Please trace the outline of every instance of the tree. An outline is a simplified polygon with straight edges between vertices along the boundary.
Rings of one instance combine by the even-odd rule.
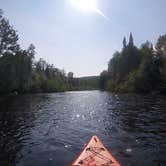
[[[126,48],[127,44],[126,37],[124,37],[123,42],[123,48]]]
[[[162,35],[164,36],[160,36],[155,47],[157,51],[157,54],[160,56],[162,56],[166,58],[166,35]]]
[[[0,56],[2,56],[6,53],[16,54],[14,53],[19,50],[19,46],[17,42],[18,40],[18,36],[16,32],[13,28],[9,23],[9,21],[5,18],[4,18],[2,14],[2,9],[0,12]]]
[[[47,63],[44,59],[40,58],[38,62],[36,62],[35,66],[36,64],[36,70],[39,72],[44,72],[45,71],[47,67]]]
[[[36,52],[35,47],[32,43],[26,50],[20,48],[17,42],[18,40],[18,36],[16,32],[13,28],[9,23],[7,19],[3,17],[3,13],[0,9],[0,93],[10,93],[16,91],[21,93],[30,92],[54,92],[67,90],[69,86],[66,75],[64,70],[57,69],[52,65],[48,64],[45,60],[41,59],[34,64],[34,57]],[[71,73],[71,78],[74,75]]]
[[[105,70],[100,74],[99,85],[102,90],[105,90],[107,88],[106,85],[109,78],[108,72]]]
[[[27,54],[33,59],[36,53],[35,48],[36,47],[32,44],[30,44],[27,50]]]
[[[108,73],[111,77],[115,79],[119,79],[121,68],[122,70],[123,66],[121,59],[123,59],[121,57],[121,53],[117,51],[117,53],[116,51],[113,55],[113,56],[112,60],[111,58],[108,64]]]
[[[69,72],[67,75],[68,83],[71,89],[73,89],[74,84],[75,82],[73,81],[75,81],[73,77],[74,73],[73,75],[73,72]]]
[[[74,74],[72,73],[74,72],[69,72],[68,75],[68,79],[73,79]]]
[[[2,18],[3,12],[1,8],[0,11],[0,20]]]
[[[131,47],[135,46],[134,45],[134,43],[132,33],[130,33],[129,42],[128,46]]]
[[[152,43],[148,41],[141,45],[141,48],[136,48],[138,47],[134,46],[132,34],[130,34],[130,40],[128,45],[120,52],[115,52],[113,56],[110,60],[108,66],[108,75],[104,71],[100,76],[100,84],[102,89],[105,88],[115,91],[136,92],[143,92],[160,91],[164,89],[166,89],[166,58],[163,58],[163,56],[156,56]],[[164,43],[165,40],[160,38],[160,43],[158,46],[159,51],[161,52],[160,49],[164,51],[165,44]],[[124,40],[124,47],[125,45],[125,38]],[[161,53],[164,54],[163,52]]]
[[[23,92],[29,91],[29,90],[31,86],[32,69],[32,62],[31,58],[28,54],[26,50],[22,50],[18,52],[17,52],[15,56],[15,59],[17,63],[16,64],[16,68],[17,74],[16,78],[17,78],[19,82],[18,87],[18,91]]]

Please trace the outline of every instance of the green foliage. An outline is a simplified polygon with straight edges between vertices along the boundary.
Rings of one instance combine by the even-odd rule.
[[[108,87],[106,85],[109,78],[108,72],[106,71],[104,71],[100,74],[99,85],[102,90],[104,90]]]
[[[158,55],[162,56],[166,58],[166,35],[162,35],[164,36],[160,36],[157,42],[156,47]]]
[[[138,68],[140,63],[141,58],[140,53],[140,52],[134,45],[132,46],[130,42],[127,46],[125,46],[121,52],[115,52],[112,59],[109,62],[108,67],[108,71],[112,79],[116,80],[117,81],[121,81],[125,80],[127,75],[132,71]],[[132,38],[132,36],[130,40],[134,40]]]
[[[39,59],[36,63],[34,58],[35,54],[35,46],[31,43],[27,50],[22,50],[18,44],[18,36],[16,32],[5,17],[3,17],[3,13],[0,9],[0,94],[5,93],[11,93],[15,91],[20,93],[31,92],[51,92],[64,91],[69,89],[69,84],[68,86],[67,78],[64,73],[64,71],[62,71],[49,64],[43,59]]]
[[[110,60],[108,64],[108,70],[101,73],[100,77],[92,77],[74,78],[72,72],[69,72],[67,76],[64,71],[56,68],[52,65],[48,64],[45,60],[41,59],[35,61],[34,57],[36,52],[34,44],[30,44],[27,50],[21,49],[18,43],[19,38],[16,32],[10,24],[8,20],[3,16],[2,10],[0,10],[0,93],[10,93],[16,91],[20,93],[31,92],[55,92],[69,90],[83,90],[98,89],[99,87],[104,90],[108,90],[122,92],[147,92],[158,91],[166,94],[166,35],[160,36],[154,49],[153,45],[149,42],[143,43],[139,49],[134,44],[132,33],[130,33],[129,41],[128,44],[124,36],[123,43],[123,47],[121,51],[115,52],[113,56]]]
[[[2,93],[15,91],[16,90],[22,92],[26,91],[29,89],[31,76],[32,68],[31,59],[28,55],[26,51],[19,51],[14,54],[13,56],[11,53],[5,53],[0,59],[0,83],[1,81],[0,92]]]
[[[121,52],[116,52],[113,56],[109,62],[108,67],[108,73],[106,81],[99,87],[106,89],[113,91],[122,92],[141,92],[145,93],[154,91],[163,92],[161,93],[166,92],[166,39],[166,35],[162,36],[160,36],[157,42],[156,46],[156,50],[153,49],[153,45],[149,42],[148,41],[142,45],[139,49],[135,46],[134,46],[132,34],[130,34],[129,44],[126,46],[126,42],[124,37],[123,44],[123,48]],[[102,73],[99,79],[103,79]]]
[[[19,50],[19,46],[17,42],[18,40],[18,36],[16,32],[13,28],[9,23],[9,21],[5,18],[3,17],[3,13],[1,9],[0,11],[0,56],[1,56],[6,53],[10,53],[13,54],[17,51]]]
[[[66,76],[65,76],[63,71],[61,71],[53,66],[54,65],[49,65],[45,60],[41,59],[34,64],[34,66],[32,74],[32,84],[31,91],[34,92],[56,92],[68,90],[68,84]]]
[[[72,82],[69,82],[69,89],[72,90],[94,90],[99,89],[99,77],[97,76],[90,76],[88,77],[73,78],[71,81]],[[69,81],[69,77],[68,80]]]

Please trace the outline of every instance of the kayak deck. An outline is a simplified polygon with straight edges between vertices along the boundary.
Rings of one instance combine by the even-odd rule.
[[[122,166],[119,163],[106,148],[101,141],[97,136],[93,136],[83,150],[76,160],[75,160],[71,166]]]

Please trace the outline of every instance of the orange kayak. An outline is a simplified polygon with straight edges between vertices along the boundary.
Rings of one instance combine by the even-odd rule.
[[[97,136],[93,136],[85,147],[81,153],[73,163],[71,166],[121,166],[120,164],[106,148],[101,141]]]

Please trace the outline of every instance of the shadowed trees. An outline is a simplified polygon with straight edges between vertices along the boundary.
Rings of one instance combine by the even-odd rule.
[[[7,52],[0,57],[0,92],[4,93],[8,92],[7,93],[14,91],[18,91],[22,92],[27,91],[30,87],[31,78],[32,70],[32,59],[31,57],[26,50],[20,50],[16,52],[15,51],[15,55],[8,53]]]
[[[139,50],[134,46],[132,34],[130,34],[130,37],[128,45],[126,44],[126,40],[124,37],[123,44],[123,48],[121,52],[115,52],[112,59],[109,62],[108,67],[108,71],[111,77],[117,81],[121,81],[125,79],[128,74],[134,69],[138,68],[139,64],[140,64],[140,60],[141,58]]]
[[[99,85],[102,90],[105,90],[107,86],[108,85],[106,85],[109,78],[108,72],[106,70],[104,71],[100,74],[99,83]]]
[[[36,55],[35,46],[31,43],[26,50],[22,49],[18,43],[19,38],[17,33],[9,23],[9,22],[3,15],[2,9],[0,11],[0,94],[3,94],[17,92],[21,93],[30,92],[55,92],[69,90],[97,89],[98,87],[98,77],[73,78],[73,72],[69,72],[67,76],[64,71],[54,67],[54,65],[48,64],[45,60],[41,58],[37,61],[35,59],[35,53]]]
[[[99,89],[99,76],[89,76],[85,77],[75,78],[73,80],[73,89],[71,90],[95,90]]]
[[[164,36],[160,36],[157,42],[156,47],[155,47],[159,56],[162,56],[166,58],[166,35],[162,35]]]
[[[98,85],[102,89],[108,89],[113,91],[136,92],[149,92],[153,91],[166,92],[166,35],[160,36],[155,46],[154,46],[148,41],[141,45],[140,49],[134,45],[134,41],[132,33],[130,33],[129,39],[128,43],[125,36],[123,42],[123,46],[122,50],[115,52],[113,56],[110,60],[108,64],[108,69],[101,73],[100,77],[73,78],[73,73],[69,72],[67,77],[64,71],[54,67],[54,65],[50,65],[44,59],[35,60],[35,46],[31,43],[26,50],[21,48],[18,42],[19,37],[16,31],[10,24],[8,20],[3,16],[2,10],[0,10],[0,94],[5,93],[10,93],[16,91],[21,93],[30,92],[53,92],[69,90],[98,89]]]
[[[126,48],[127,46],[126,36],[125,38],[124,36],[123,43],[123,48]]]
[[[22,49],[18,43],[19,38],[17,33],[10,24],[8,20],[3,16],[2,10],[0,10],[0,93],[10,93],[16,91],[21,93],[30,92],[44,92],[59,91],[63,91],[68,89],[67,77],[65,76],[64,72],[47,63],[47,62],[42,59],[36,62],[34,58],[36,53],[34,44],[30,44],[27,50]]]
[[[165,92],[166,90],[166,35],[160,36],[154,49],[152,44],[148,41],[143,44],[142,44],[140,48],[137,48],[134,44],[133,37],[131,33],[130,32],[129,42],[127,45],[126,38],[123,39],[123,47],[121,51],[117,52],[115,52],[113,56],[110,60],[108,66],[108,75],[106,76],[104,80],[103,73],[101,73],[100,80],[104,81],[103,82],[100,87],[103,89],[103,85],[104,85],[104,89],[108,89],[113,91],[128,92],[149,92],[154,91]]]

